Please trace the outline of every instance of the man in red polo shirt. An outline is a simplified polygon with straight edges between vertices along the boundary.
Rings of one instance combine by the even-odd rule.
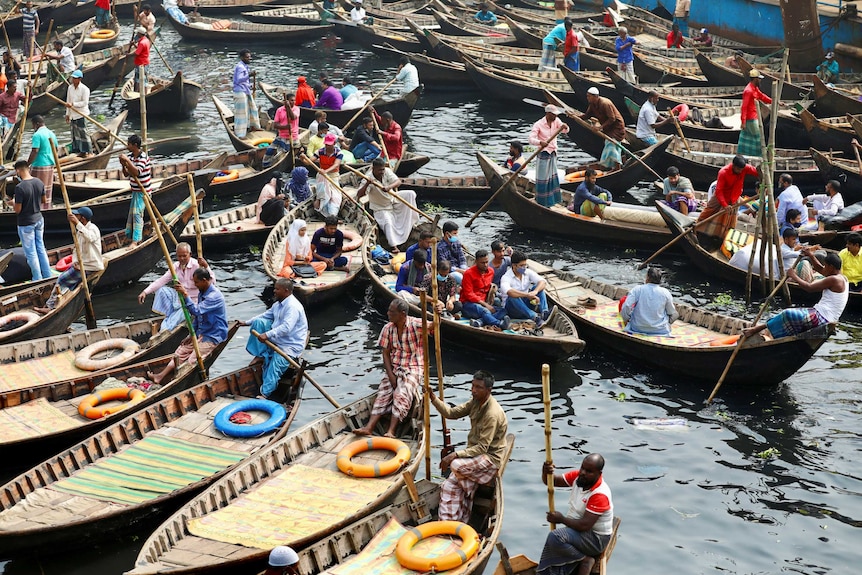
[[[760,170],[748,163],[742,155],[738,155],[733,158],[732,162],[719,170],[715,193],[699,216],[698,221],[702,221],[723,210],[723,215],[713,219],[704,225],[698,227],[698,233],[707,236],[717,237],[722,241],[730,228],[735,227],[737,218],[737,209],[725,209],[733,205],[741,197],[745,176],[752,176],[760,180]]]
[[[487,250],[481,249],[475,253],[475,263],[463,273],[462,289],[460,297],[463,307],[463,315],[471,320],[470,324],[474,327],[492,326],[504,330],[508,329],[511,320],[502,307],[496,307],[488,302],[488,295],[493,282],[494,270],[489,267],[489,255]]]

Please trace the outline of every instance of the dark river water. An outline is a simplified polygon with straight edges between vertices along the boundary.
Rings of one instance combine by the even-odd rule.
[[[620,540],[609,566],[614,573],[841,573],[858,573],[862,564],[859,528],[862,524],[862,427],[859,386],[862,331],[860,316],[847,313],[837,333],[799,373],[777,388],[758,390],[725,387],[712,407],[703,406],[712,384],[681,379],[632,362],[609,349],[589,345],[583,355],[552,366],[553,456],[558,467],[578,466],[585,453],[600,452],[606,457],[605,478],[613,490],[616,513],[623,518]],[[502,538],[512,555],[522,553],[538,560],[546,532],[547,493],[539,478],[544,452],[540,367],[529,357],[503,357],[443,347],[448,399],[461,402],[469,397],[469,374],[479,368],[491,370],[499,381],[493,392],[508,414],[510,431],[516,434],[515,450],[505,475],[505,514]],[[419,175],[477,174],[476,149],[504,157],[508,139],[525,138],[531,124],[541,115],[535,107],[500,105],[477,91],[443,94],[425,93],[407,129],[412,148],[434,158]],[[344,300],[309,314],[311,345],[306,353],[315,377],[343,404],[373,391],[383,370],[375,341],[386,317],[367,284],[361,282]],[[517,228],[505,213],[492,209],[461,235],[468,246],[486,246],[497,237],[526,250],[534,259],[620,284],[633,285],[643,281],[635,267],[648,253],[620,247],[548,238]],[[176,153],[228,150],[230,146],[208,95],[230,97],[230,75],[238,47],[228,49],[183,43],[166,23],[158,45],[172,66],[205,85],[205,95],[192,120],[178,124],[150,123],[149,134],[158,138],[192,133],[198,141]],[[259,78],[278,84],[324,70],[334,79],[351,72],[360,82],[381,85],[391,78],[396,64],[330,38],[300,47],[252,47]],[[118,539],[99,542],[80,541],[73,552],[0,562],[2,574],[112,575],[130,568],[151,526],[142,526]],[[218,274],[218,284],[229,302],[231,319],[247,319],[265,309],[261,294],[268,283],[256,249],[238,245],[235,253],[205,253]],[[752,317],[758,308],[745,306],[740,290],[699,274],[679,255],[661,258],[669,287],[678,299]],[[135,300],[142,286],[162,272],[162,267],[145,276],[140,284],[94,301],[103,324],[143,317],[149,312]],[[244,350],[247,333],[241,332],[215,364],[214,375],[239,368],[251,360]],[[296,427],[328,411],[331,406],[309,385]],[[628,416],[681,418],[686,424],[662,432],[629,425]],[[445,205],[445,217],[464,223],[478,205]],[[109,85],[93,92],[94,114],[108,114]],[[67,131],[58,110],[48,120],[64,141]],[[454,441],[465,442],[468,423],[452,423]],[[571,143],[564,143],[564,158],[583,157]],[[556,507],[565,510],[569,493],[558,489]],[[440,446],[439,417],[434,413],[434,445]],[[136,120],[127,124],[124,133],[140,129]]]

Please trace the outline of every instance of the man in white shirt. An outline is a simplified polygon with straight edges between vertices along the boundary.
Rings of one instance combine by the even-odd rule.
[[[367,192],[369,199],[369,205],[379,226],[383,231],[387,241],[391,248],[397,248],[408,240],[410,233],[418,220],[417,212],[409,206],[416,207],[416,193],[411,190],[396,190],[401,184],[401,179],[387,166],[384,158],[377,157],[373,160],[372,166],[366,176],[375,183],[371,184],[366,179],[357,192],[356,200],[359,201]],[[402,201],[395,199],[396,194]]]
[[[514,251],[511,256],[511,265],[501,279],[500,284],[501,301],[508,315],[513,319],[532,319],[539,329],[550,315],[544,290],[547,282],[535,272],[527,267],[527,257],[525,253],[520,251]]]
[[[362,6],[362,0],[353,0],[353,7],[350,12],[350,17],[352,22],[359,23],[364,23],[366,16],[366,12]]]
[[[184,321],[181,305],[176,293],[171,284],[172,278],[169,270],[158,279],[154,281],[138,295],[138,300],[141,305],[145,302],[147,295],[155,293],[152,311],[166,315],[160,329],[163,331],[172,329]],[[208,264],[203,258],[197,259],[191,257],[191,246],[185,242],[180,242],[176,249],[176,260],[174,265],[179,283],[183,285],[191,302],[198,303],[199,291],[193,280],[194,271],[200,267],[208,269]],[[210,269],[213,283],[215,278]]]
[[[102,246],[100,229],[92,221],[93,214],[90,208],[82,207],[72,211],[72,214],[68,216],[69,222],[75,225],[78,242],[81,253],[81,262],[78,262],[77,251],[72,252],[72,264],[58,278],[44,307],[33,308],[40,313],[47,313],[54,309],[60,297],[82,283],[81,269],[88,273],[104,270],[104,262],[102,256]]]
[[[813,208],[809,210],[809,214],[815,218],[816,223],[808,226],[809,228],[817,229],[823,225],[823,219],[834,216],[844,208],[844,202],[843,197],[840,192],[840,183],[836,180],[829,180],[826,185],[825,190],[826,194],[817,194],[811,195],[805,198],[805,203],[813,203]]]
[[[651,146],[658,143],[656,129],[672,121],[671,117],[664,118],[660,115],[655,107],[660,97],[657,91],[651,91],[646,102],[642,106],[638,116],[636,132],[636,137],[648,145]]]
[[[72,151],[80,154],[91,155],[92,150],[89,136],[86,129],[84,114],[90,115],[89,107],[90,89],[82,82],[83,74],[81,70],[75,70],[71,75],[71,83],[67,90],[66,106],[67,108],[65,118],[70,125],[72,144]]]
[[[419,89],[419,77],[417,68],[410,61],[408,56],[402,56],[400,60],[398,72],[396,79],[402,81],[402,94],[405,95]]]
[[[779,227],[783,226],[786,222],[786,214],[789,209],[796,209],[802,214],[806,214],[804,199],[798,187],[792,183],[792,176],[786,173],[779,176],[779,184],[782,190],[776,199],[777,203],[776,215]]]
[[[57,54],[55,55],[45,54],[49,59],[58,60],[58,65],[50,67],[49,72],[55,72],[52,74],[49,73],[49,77],[53,75],[52,81],[60,77],[68,77],[75,68],[75,59],[72,50],[68,47],[64,46],[62,41],[56,40],[52,43]]]

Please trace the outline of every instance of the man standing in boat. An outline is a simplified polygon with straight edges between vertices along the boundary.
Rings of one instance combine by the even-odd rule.
[[[373,183],[366,179],[358,191],[356,199],[360,199],[367,193],[369,197],[369,205],[379,226],[384,233],[389,246],[395,250],[409,239],[410,233],[418,220],[418,216],[415,210],[416,204],[416,193],[411,190],[398,190],[401,181],[392,169],[387,166],[384,158],[374,158],[371,169],[367,173]]]
[[[408,417],[411,407],[419,389],[424,363],[424,352],[422,343],[421,320],[408,316],[409,307],[406,301],[395,298],[388,307],[387,316],[389,320],[381,332],[378,343],[381,348],[385,372],[381,380],[368,424],[354,431],[358,435],[372,435],[376,425],[384,415],[391,414],[390,421],[385,436],[394,438],[398,424]]]
[[[32,1],[27,0],[24,8],[20,8],[20,12],[22,16],[23,36],[23,52],[26,58],[31,58],[34,52],[35,38],[36,31],[40,29],[40,22],[38,12],[33,6]],[[16,5],[20,6],[20,3]]]
[[[728,230],[735,227],[737,219],[737,212],[734,205],[742,194],[744,181],[746,176],[760,177],[760,170],[749,164],[743,155],[738,155],[733,158],[732,162],[719,170],[715,191],[698,218],[698,223],[720,212],[725,211],[722,215],[711,220],[704,225],[697,228],[699,237],[703,241],[709,242],[708,238],[716,238],[719,242],[724,240]]]
[[[134,31],[137,38],[137,43],[133,63],[135,68],[134,83],[135,90],[142,91],[146,90],[146,88],[150,58],[151,41],[148,36],[147,29],[142,26],[137,26]]]
[[[637,42],[636,38],[628,35],[626,27],[620,26],[618,29],[618,36],[615,40],[615,50],[617,54],[618,70],[620,75],[623,79],[631,84],[636,85],[637,81],[635,75],[633,59],[633,47]]]
[[[127,140],[127,148],[131,155],[120,154],[118,158],[122,167],[123,173],[128,177],[132,195],[125,231],[126,237],[132,241],[129,247],[135,247],[142,240],[144,215],[146,199],[143,194],[152,194],[152,163],[147,153],[143,151],[141,136],[132,133]]]
[[[773,100],[759,89],[760,82],[763,76],[759,70],[753,68],[749,73],[750,80],[743,92],[741,111],[741,129],[738,143],[737,154],[760,157],[762,153],[762,130],[759,119],[757,101],[767,104],[771,104]]]
[[[415,65],[411,63],[408,56],[402,56],[399,61],[398,74],[397,72],[396,79],[402,81],[402,95],[404,96],[418,90],[420,88],[420,84],[418,71]]]
[[[679,30],[683,36],[689,36],[689,30],[688,21],[691,4],[691,0],[676,0],[673,20],[673,24],[678,26]]]
[[[233,76],[234,127],[234,132],[238,138],[245,138],[249,130],[260,130],[258,109],[253,96],[252,89],[253,83],[256,79],[256,72],[251,70],[249,66],[252,59],[251,51],[243,48],[239,53],[240,59],[234,67]]]
[[[383,141],[390,165],[393,169],[400,161],[403,154],[403,135],[402,128],[394,119],[392,113],[388,111],[384,111],[382,115],[377,113],[373,106],[370,107],[371,111],[379,126],[380,130],[380,135]]]
[[[89,103],[90,97],[90,89],[82,82],[83,74],[80,70],[75,70],[71,76],[71,83],[67,89],[66,108],[67,108],[65,118],[70,127],[72,146],[72,151],[87,156],[93,155],[89,136],[86,129],[84,115],[90,115]]]
[[[541,151],[538,156],[536,165],[535,188],[535,198],[537,203],[545,207],[552,207],[562,201],[557,164],[557,132],[568,133],[569,129],[557,116],[563,111],[550,103],[545,108],[545,116],[533,124],[529,138],[529,144],[540,147]]]
[[[280,278],[275,282],[274,291],[275,302],[267,311],[241,324],[250,326],[252,330],[258,332],[258,337],[250,336],[245,349],[256,358],[253,363],[263,363],[263,378],[261,394],[268,399],[277,390],[279,382],[291,366],[290,362],[264,343],[269,341],[297,362],[305,348],[308,331],[308,323],[304,307],[293,294],[294,284],[290,279]]]
[[[661,96],[654,90],[649,93],[647,101],[642,105],[638,115],[636,130],[636,137],[649,146],[659,143],[658,142],[656,129],[661,127],[666,124],[673,121],[673,117],[669,116],[665,118],[660,115],[656,108]]]
[[[556,511],[547,513],[547,521],[560,525],[548,534],[537,570],[538,575],[570,575],[577,566],[577,575],[589,575],[595,562],[594,558],[603,552],[612,538],[614,521],[611,489],[604,481],[602,472],[605,462],[602,455],[595,453],[585,457],[579,470],[573,470],[561,475],[555,474],[553,463],[545,462],[542,471],[542,483],[547,484],[548,475],[552,476],[555,487],[573,487],[569,502],[569,509],[566,515]]]
[[[51,147],[51,141],[57,148],[59,146],[56,136],[53,132],[45,126],[44,118],[40,115],[34,115],[31,120],[32,125],[35,130],[31,138],[31,150],[27,160],[32,176],[40,180],[44,186],[45,193],[42,199],[41,209],[46,210],[52,208],[52,196],[55,162]]]
[[[445,419],[459,419],[469,415],[471,425],[466,448],[451,453],[442,458],[440,466],[443,471],[452,470],[441,486],[438,516],[441,521],[459,521],[465,523],[469,521],[474,496],[478,485],[489,483],[495,476],[501,465],[506,449],[506,437],[508,426],[506,414],[492,395],[494,376],[485,370],[479,370],[473,376],[470,400],[452,408],[437,397],[429,386],[429,396],[436,409]]]

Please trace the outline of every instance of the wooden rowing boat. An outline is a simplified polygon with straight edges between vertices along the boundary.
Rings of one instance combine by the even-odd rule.
[[[47,30],[49,21],[54,20],[55,26],[66,24],[73,20],[77,23],[95,15],[95,5],[89,3],[78,7],[78,0],[54,0],[38,6],[40,21],[40,30]],[[9,37],[21,37],[23,33],[22,15],[19,11],[4,20],[4,26]]]
[[[535,201],[531,183],[523,179],[519,183],[509,182],[496,197],[503,208],[519,226],[545,233],[569,238],[616,244],[626,247],[659,247],[665,245],[672,237],[668,229],[654,209],[643,206],[616,204],[605,209],[605,219],[592,218],[571,212],[561,204],[548,209]],[[480,152],[476,153],[483,172],[492,189],[498,190],[510,173]],[[564,191],[563,198],[567,204],[571,199],[571,193]]]
[[[318,25],[322,24],[322,20],[318,12],[314,7],[312,3],[287,6],[280,6],[273,8],[244,12],[241,13],[242,17],[252,23],[262,24],[285,25]]]
[[[330,270],[314,278],[299,279],[294,287],[294,294],[307,307],[324,303],[340,297],[363,273],[362,251],[372,240],[372,233],[376,227],[376,223],[352,201],[343,199],[339,216],[340,222],[339,226],[342,231],[362,239],[353,249],[344,253],[348,260],[349,272]],[[262,254],[263,266],[268,277],[274,281],[278,279],[284,262],[286,241],[290,225],[296,219],[305,219],[309,238],[318,229],[323,226],[323,221],[319,213],[314,210],[313,199],[309,199],[291,210],[272,230],[266,240]],[[349,241],[345,237],[345,245]]]
[[[495,27],[477,23],[470,19],[459,18],[452,15],[446,14],[431,7],[430,11],[434,16],[439,26],[442,33],[457,36],[475,36],[484,38],[487,37],[498,39],[502,39],[503,43],[511,45],[518,45],[519,40],[513,34],[504,17]]]
[[[248,249],[252,246],[262,247],[270,233],[275,226],[268,226],[258,221],[257,212],[257,203],[230,209],[199,220],[200,224],[202,244],[206,251],[212,250],[223,252]],[[195,245],[196,239],[195,222],[189,222],[178,237],[179,241]]]
[[[142,520],[171,510],[182,500],[204,489],[267,445],[285,436],[301,404],[302,374],[295,378],[287,402],[287,416],[283,423],[270,433],[248,438],[226,436],[214,427],[216,413],[236,402],[257,397],[262,383],[262,365],[243,368],[168,397],[90,437],[65,451],[17,476],[0,488],[0,551],[5,557],[46,549],[59,550],[77,544],[82,536],[91,541],[117,536]],[[252,411],[252,425],[262,423],[270,416],[260,411]],[[50,513],[59,498],[64,500],[62,516],[55,517]],[[69,460],[82,463],[75,466],[66,465]]]
[[[716,116],[724,127],[708,127],[702,122],[694,122],[691,116],[679,124],[684,135],[689,138],[734,144],[738,143],[740,131],[739,124],[739,114],[729,116]],[[641,106],[626,96],[625,103],[630,117],[638,117]],[[656,128],[657,133],[668,135],[678,134],[675,126],[672,122]]]
[[[196,13],[207,15],[226,15],[237,14],[254,7],[271,5],[276,3],[276,0],[197,0],[194,5],[194,9]],[[279,2],[283,4],[289,2]]]
[[[402,178],[402,188],[416,191],[417,201],[436,202],[442,201],[483,202],[491,196],[492,191],[483,176],[458,176],[460,177]]]
[[[368,50],[374,50],[374,46],[389,44],[404,52],[417,53],[421,52],[421,47],[418,41],[407,33],[399,29],[395,29],[382,25],[378,20],[373,24],[352,22],[344,16],[336,13],[328,21],[334,25],[333,32],[338,36],[355,43]]]
[[[388,54],[393,57],[408,56],[412,64],[416,66],[420,77],[423,81],[426,91],[463,91],[473,89],[473,84],[462,63],[438,59],[424,54],[409,54],[391,46],[377,46],[378,52]]]
[[[514,102],[523,103],[523,99],[531,99],[535,100],[544,99],[544,90],[552,93],[567,105],[576,106],[578,99],[569,89],[567,85],[562,85],[558,82],[553,82],[556,72],[530,72],[529,75],[520,73],[527,70],[519,70],[508,72],[501,68],[478,62],[464,54],[464,66],[474,83],[489,97]]]
[[[164,79],[152,76],[148,77],[146,100],[146,109],[148,117],[158,118],[188,118],[197,107],[203,85],[185,78],[183,72],[179,69],[173,79]],[[128,109],[132,114],[140,115],[141,109],[139,87],[135,85],[134,79],[130,79],[122,86],[121,95]]]
[[[824,83],[820,78],[815,76],[813,89],[817,114],[822,117],[841,116],[848,114],[857,115],[862,114],[862,102],[858,98],[858,94],[853,96],[835,88],[831,88]]]
[[[837,180],[841,185],[841,193],[846,205],[862,201],[862,171],[855,160],[835,158],[830,154],[811,148],[810,152],[814,162],[819,170],[821,186],[830,180]]]
[[[145,380],[147,371],[159,372],[173,358],[173,354],[104,371],[95,374],[23,390],[3,393],[0,414],[5,423],[0,430],[0,452],[4,457],[17,458],[30,461],[44,457],[46,450],[55,453],[148,406],[201,381],[201,374],[196,364],[185,363],[179,367],[170,381],[165,382],[155,391],[150,391],[142,402],[130,405],[99,419],[88,419],[78,414],[78,404],[100,384],[108,378],[115,378],[125,382],[133,376]],[[229,325],[228,338],[214,349],[203,361],[208,369],[224,349],[239,327],[237,321]]]
[[[120,26],[117,18],[111,18],[110,25],[106,28],[102,28],[96,25],[94,17],[75,26],[64,30],[64,34],[68,35],[71,41],[75,43],[82,39],[82,52],[86,53],[114,46],[119,37],[120,31]],[[91,34],[100,33],[95,37]]]
[[[807,109],[802,109],[799,113],[799,118],[803,126],[808,133],[811,142],[810,146],[818,150],[827,151],[843,152],[847,158],[853,158],[854,154],[852,142],[857,136],[846,116],[841,116],[829,118],[818,118]]]
[[[341,449],[358,439],[352,432],[369,420],[375,393],[308,424],[256,453],[243,465],[231,471],[161,524],[143,544],[130,575],[158,574],[168,571],[175,575],[250,572],[265,568],[267,555],[275,544],[289,545],[296,549],[302,549],[358,521],[387,504],[401,491],[405,481],[401,473],[370,479],[351,478],[337,469],[336,456]],[[419,466],[426,440],[420,423],[408,416],[396,434],[410,448],[411,457],[402,470],[414,475]],[[354,457],[353,461],[362,464],[378,464],[392,453],[373,450]],[[267,530],[253,528],[264,520],[266,514]]]
[[[215,95],[212,95],[212,99],[221,120],[236,151],[241,152],[254,149],[263,144],[272,142],[278,135],[275,131],[267,129],[262,129],[248,132],[245,138],[239,138],[234,131],[234,114],[232,109]],[[269,125],[271,120],[268,114],[264,110],[259,110],[259,124],[263,128]],[[290,170],[293,167],[291,163]]]
[[[286,42],[291,43],[325,35],[331,26],[285,26],[266,24],[259,24],[236,20],[221,20],[188,14],[188,24],[177,21],[169,12],[166,18],[184,40],[226,42],[232,42],[279,43]]]

